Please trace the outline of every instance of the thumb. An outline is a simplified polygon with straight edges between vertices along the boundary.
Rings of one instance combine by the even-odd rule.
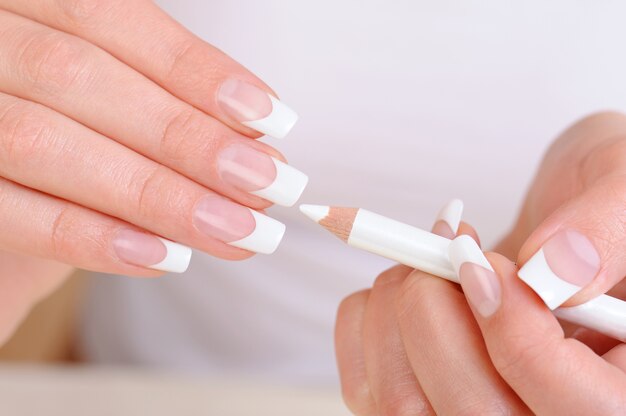
[[[626,274],[626,177],[622,175],[604,177],[587,190],[558,209],[550,216],[534,231],[523,245],[518,256],[518,263],[521,267],[518,275],[524,281],[538,294],[552,310],[560,306],[572,306],[581,304],[607,291],[624,278]]]

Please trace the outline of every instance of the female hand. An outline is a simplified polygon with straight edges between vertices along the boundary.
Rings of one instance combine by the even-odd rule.
[[[293,205],[306,185],[307,176],[287,165],[278,151],[253,139],[264,133],[283,138],[298,119],[295,113],[279,101],[265,84],[225,54],[191,34],[148,0],[0,0],[0,231],[0,252],[13,271],[29,268],[30,261],[57,267],[45,259],[96,271],[138,276],[156,276],[162,271],[182,272],[188,265],[192,247],[226,260],[249,258],[253,252],[271,253],[282,239],[284,225],[257,211],[274,204]],[[0,272],[0,279],[16,279],[5,266]]]
[[[372,289],[354,294],[343,302],[338,314],[336,334],[337,354],[345,400],[355,414],[548,414],[623,414],[626,409],[626,350],[622,344],[589,330],[566,327],[566,333],[539,297],[517,277],[518,267],[501,256],[489,253],[487,264],[467,238],[461,240],[473,254],[472,258],[457,258],[463,290],[450,282],[400,266],[382,274]],[[573,280],[566,272],[594,274],[573,284],[582,288],[566,304],[578,304],[606,290],[622,279],[625,264],[620,255],[624,250],[623,209],[626,121],[620,114],[606,113],[587,118],[566,131],[551,148],[532,187],[516,227],[499,247],[512,254],[523,245],[517,262],[522,266],[544,245],[548,254],[557,252],[557,260],[547,260],[555,275]],[[558,262],[572,250],[581,257],[568,260],[578,266],[571,270]],[[453,233],[439,221],[435,231]],[[475,234],[469,226],[461,226],[458,233]],[[619,283],[611,293],[619,297],[623,285]],[[559,237],[559,230],[569,230],[565,238]]]

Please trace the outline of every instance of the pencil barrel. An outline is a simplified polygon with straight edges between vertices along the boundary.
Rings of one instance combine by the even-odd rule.
[[[374,253],[406,265],[438,276],[457,283],[460,282],[448,258],[448,248],[450,240],[398,221],[380,215],[360,208],[356,216],[348,242],[351,246]]]

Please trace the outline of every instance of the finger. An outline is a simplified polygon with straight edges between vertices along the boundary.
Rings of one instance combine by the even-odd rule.
[[[607,351],[602,357],[608,362],[620,369],[624,372],[626,372],[626,344],[620,344]]]
[[[420,385],[437,414],[499,414],[509,412],[513,414],[524,414],[526,410],[524,406],[497,373],[491,364],[479,331],[463,296],[453,283],[440,279],[416,270],[404,282],[398,300],[398,319],[407,354]]]
[[[582,343],[588,347],[598,355],[603,355],[621,343],[620,341],[608,336],[583,327],[577,327],[568,337],[567,333],[567,329],[562,321],[561,325],[564,330],[565,336],[576,340]]]
[[[286,164],[279,153],[263,143],[250,140],[233,131],[218,121],[176,98],[137,72],[96,47],[80,39],[7,12],[0,10],[0,44],[12,46],[0,48],[0,90],[47,106],[163,165],[167,166],[211,189],[247,206],[264,209],[270,202],[288,206],[293,205],[301,195],[307,183],[306,175]]]
[[[287,135],[297,120],[297,114],[276,98],[271,89],[242,66],[219,50],[198,38],[175,21],[150,1],[144,0],[123,1],[76,0],[69,1],[47,0],[31,0],[27,2],[0,0],[0,7],[10,10],[90,41],[144,74],[178,97],[243,133],[256,137],[258,132],[280,138]]]
[[[591,153],[586,162],[589,167],[604,164],[603,168],[613,173],[602,176],[591,184],[586,184],[580,195],[559,208],[542,223],[527,240],[520,250],[518,264],[522,265],[519,276],[541,296],[552,310],[561,305],[572,306],[583,303],[600,294],[604,293],[626,276],[626,241],[624,237],[624,195],[626,195],[626,176],[622,174],[626,153],[626,139],[616,138],[615,140]]]
[[[271,253],[276,249],[284,233],[284,225],[262,214],[228,200],[184,177],[58,114],[45,107],[9,96],[0,93],[0,176],[13,181],[123,220],[158,235],[227,259],[240,259],[250,257],[250,252]]]
[[[369,289],[355,293],[343,300],[338,310],[335,331],[335,347],[343,398],[347,406],[357,416],[376,416],[376,405],[373,399],[367,377],[363,347],[363,327],[365,310],[369,294]]]
[[[479,238],[478,234],[474,228],[470,225],[462,221],[459,226],[459,227],[457,235],[467,235],[474,239],[479,246],[481,246],[480,238]]]
[[[603,360],[580,342],[563,338],[563,332],[557,321],[534,292],[516,277],[517,268],[506,258],[493,254],[488,255],[489,262],[472,239],[462,236],[454,240],[449,249],[450,259],[459,275],[462,287],[482,332],[492,362],[500,374],[528,406],[537,414],[619,414],[625,409],[626,379],[622,371]]]
[[[71,203],[38,192],[0,178],[0,227],[0,249],[58,261],[67,264],[94,271],[137,276],[156,276],[161,274],[148,269],[181,273],[185,271],[190,262],[191,249],[146,232],[131,225]]]
[[[412,269],[405,266],[397,266],[379,275],[371,290],[366,309],[363,330],[363,346],[366,366],[370,389],[378,410],[378,415],[431,415],[435,414],[426,397],[419,385],[406,355],[396,315],[393,306],[402,283]]]
[[[422,388],[421,394],[425,393],[437,414],[486,414],[513,409],[522,412],[526,409],[501,379],[489,361],[479,332],[463,296],[459,291],[457,285],[419,271],[415,271],[407,278],[391,280],[392,285],[387,284],[380,286],[388,291],[392,290],[397,299],[398,321],[392,323],[401,331],[407,362],[402,364],[412,367]],[[434,233],[447,233],[463,231],[476,235],[475,229],[467,224],[461,223],[463,205],[460,200],[452,200],[441,210],[433,229]],[[368,306],[368,313],[376,292],[375,285]],[[392,334],[381,334],[378,339],[387,340]],[[384,308],[379,309],[377,316],[383,315]],[[372,320],[377,315],[373,312]]]

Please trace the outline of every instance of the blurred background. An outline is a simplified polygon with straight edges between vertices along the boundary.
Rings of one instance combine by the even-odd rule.
[[[314,2],[286,0],[158,0],[158,4],[201,37],[225,51],[265,80],[302,118],[287,140],[266,140],[283,152],[294,166],[310,175],[311,182],[301,202],[363,207],[429,229],[440,206],[455,196],[465,201],[466,217],[479,231],[487,248],[509,230],[544,151],[558,134],[577,119],[598,110],[626,110],[626,56],[623,51],[625,3],[617,1],[424,1],[318,0]],[[170,375],[195,379],[179,391],[206,407],[244,391],[261,393],[270,386],[281,386],[265,395],[270,408],[301,409],[309,402],[326,408],[307,407],[325,414],[343,414],[338,394],[332,335],[335,311],[342,297],[368,286],[391,262],[351,249],[324,233],[293,209],[275,208],[269,212],[288,225],[287,235],[277,254],[230,264],[196,252],[187,274],[146,281],[81,272],[49,300],[39,305],[0,354],[5,361],[88,364],[121,372],[60,375],[69,385],[88,383],[99,386],[100,398],[118,397],[113,385],[127,379],[130,391],[148,380],[171,380]],[[45,379],[35,373],[21,373],[26,385]],[[150,372],[138,379],[127,368]],[[264,395],[251,393],[261,404]],[[153,391],[171,391],[161,385]]]

